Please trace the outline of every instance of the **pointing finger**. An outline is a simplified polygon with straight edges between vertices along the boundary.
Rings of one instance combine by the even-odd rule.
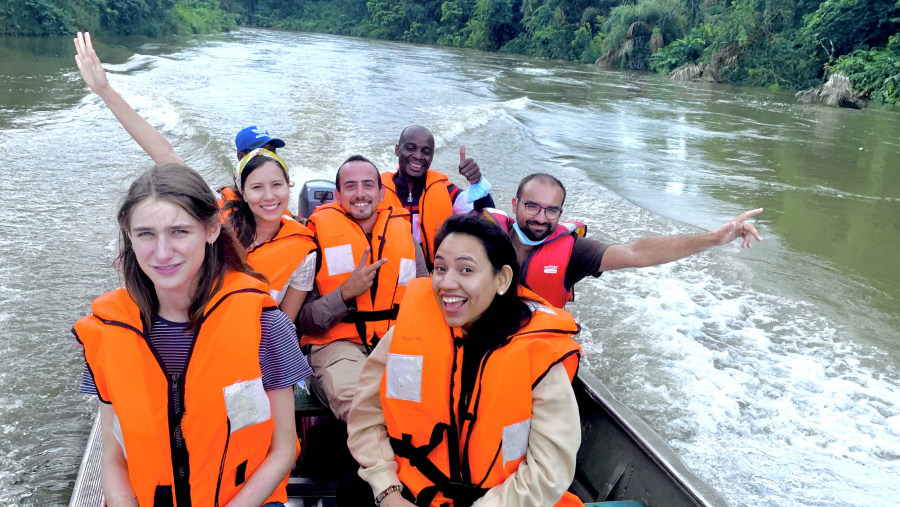
[[[758,208],[753,210],[747,211],[743,213],[736,218],[740,223],[763,212],[763,208]]]
[[[389,260],[386,258],[382,258],[380,259],[369,266],[369,269],[373,271],[378,269],[379,268]]]

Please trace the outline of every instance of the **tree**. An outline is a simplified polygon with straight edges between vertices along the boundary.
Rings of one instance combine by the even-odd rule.
[[[636,70],[649,70],[651,56],[668,42],[676,40],[684,35],[687,23],[681,4],[676,0],[641,0],[638,4],[616,6],[612,9],[604,27],[606,36],[603,42],[604,54],[600,61],[607,65]]]
[[[514,0],[477,0],[474,15],[467,24],[467,29],[471,33],[465,45],[483,50],[494,51],[499,49],[507,42],[513,39],[519,32],[521,15]]]

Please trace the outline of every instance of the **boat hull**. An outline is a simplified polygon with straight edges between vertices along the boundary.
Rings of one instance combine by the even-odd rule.
[[[585,503],[613,501],[636,501],[648,507],[716,507],[729,505],[718,493],[690,470],[677,455],[650,427],[625,405],[616,400],[597,378],[582,370],[573,383],[581,415],[582,442],[577,459],[576,474],[571,489]],[[77,507],[101,507],[103,503],[99,480],[100,446],[99,417],[92,430],[70,504]],[[291,505],[305,505],[302,499],[307,499],[307,505],[334,505],[338,478],[297,476],[291,478],[288,490]],[[295,396],[298,432],[302,440],[307,439],[314,422],[326,425],[341,424],[328,416],[328,412],[311,393],[295,388]],[[345,445],[345,433],[324,431],[320,435],[331,433],[333,442],[317,443],[317,447],[333,450],[335,446]],[[304,455],[300,460],[307,460],[294,471],[322,469],[317,459]]]

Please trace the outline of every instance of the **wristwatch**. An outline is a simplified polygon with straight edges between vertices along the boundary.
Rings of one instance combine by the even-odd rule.
[[[375,500],[375,506],[380,507],[381,503],[386,497],[392,493],[397,492],[402,492],[404,486],[400,485],[391,485],[380,493]]]

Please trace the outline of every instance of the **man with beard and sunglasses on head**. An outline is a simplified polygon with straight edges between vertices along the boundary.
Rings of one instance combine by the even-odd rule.
[[[556,178],[546,173],[535,173],[522,178],[512,202],[515,219],[496,209],[487,209],[483,212],[499,223],[510,235],[520,261],[523,284],[557,307],[562,308],[574,298],[573,285],[588,275],[598,277],[605,271],[627,268],[649,267],[674,261],[741,238],[743,248],[751,248],[751,238],[763,241],[755,227],[746,220],[763,212],[762,208],[744,212],[712,232],[689,235],[648,236],[626,244],[610,244],[585,238],[586,227],[580,222],[559,222],[566,195],[565,186]]]
[[[382,202],[385,190],[382,185],[377,167],[365,157],[355,155],[346,160],[336,172],[335,201],[318,207],[308,219],[307,226],[315,233],[318,246],[318,262],[315,285],[302,308],[297,322],[303,349],[313,370],[312,385],[319,398],[329,405],[335,417],[345,422],[353,397],[357,379],[368,354],[394,323],[407,283],[414,278],[428,276],[422,249],[412,235],[408,212],[401,207],[392,207]]]

